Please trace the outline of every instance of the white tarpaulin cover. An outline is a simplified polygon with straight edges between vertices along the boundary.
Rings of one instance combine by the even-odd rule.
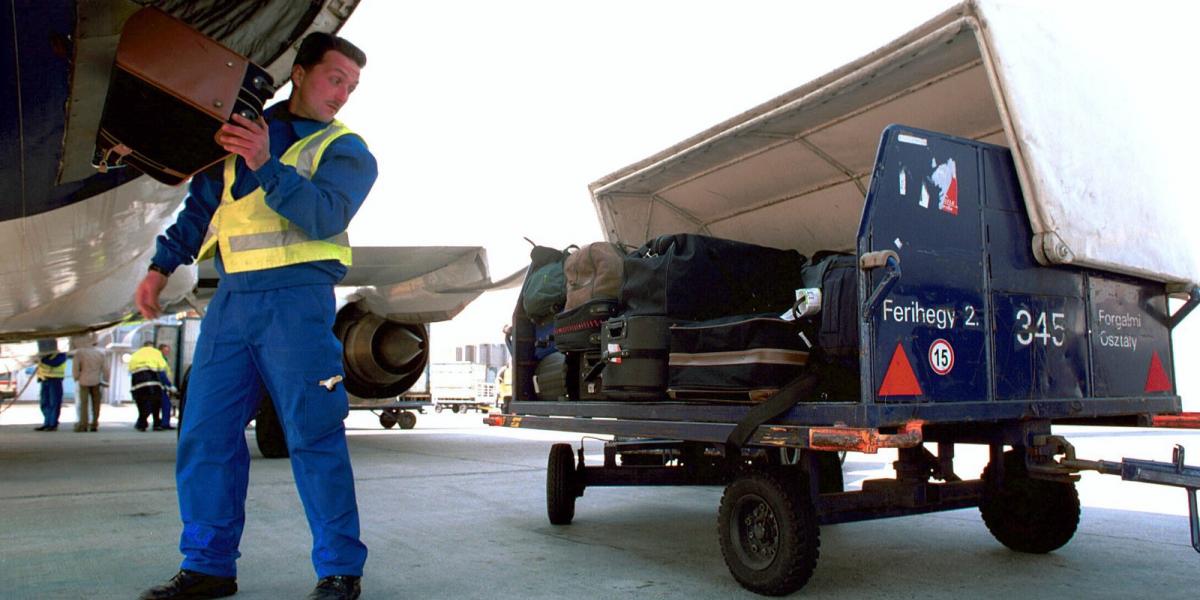
[[[868,56],[718,125],[656,155],[593,183],[590,190],[608,239],[633,247],[659,234],[689,231],[812,253],[820,249],[852,250],[879,138],[886,124],[897,123],[1006,146],[1012,150],[1033,229],[1035,252],[1044,263],[1075,264],[1171,282],[1200,282],[1200,261],[1193,252],[1190,204],[1197,195],[1188,165],[1200,128],[1189,104],[1194,102],[1193,20],[1175,14],[1175,3],[979,0],[957,6]]]

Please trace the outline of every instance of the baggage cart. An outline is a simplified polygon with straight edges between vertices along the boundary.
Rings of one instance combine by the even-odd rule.
[[[760,594],[785,595],[802,587],[815,570],[821,525],[978,506],[996,540],[1016,551],[1045,554],[1068,543],[1079,523],[1078,472],[1089,470],[1188,490],[1192,546],[1200,553],[1200,523],[1196,503],[1200,468],[1186,465],[1182,447],[1168,460],[1091,461],[1079,456],[1055,425],[1200,428],[1200,414],[1183,412],[1176,385],[1172,331],[1200,302],[1196,260],[1182,248],[1168,207],[1156,206],[1123,185],[1110,185],[1109,155],[1081,130],[1058,130],[1012,89],[1021,60],[997,61],[1006,34],[1036,45],[1038,32],[1006,30],[1013,20],[982,18],[988,3],[968,3],[954,9],[867,57],[592,184],[591,191],[608,240],[628,249],[664,233],[693,232],[815,254],[819,250],[851,251],[857,261],[857,294],[850,299],[858,324],[858,356],[851,359],[856,386],[823,387],[819,369],[808,370],[760,403],[732,403],[704,397],[537,401],[532,388],[534,334],[519,304],[514,312],[514,399],[506,412],[485,418],[489,425],[611,435],[602,465],[585,464],[583,450],[556,443],[548,458],[547,507],[551,524],[570,524],[577,500],[589,486],[723,485],[717,532],[726,563],[738,583]],[[898,449],[895,478],[864,481],[861,490],[844,490],[839,453]],[[955,472],[956,445],[986,445],[991,460],[981,476]],[[1063,52],[1033,74],[1050,86]],[[1153,177],[1140,162],[1120,176],[1141,182]],[[1112,138],[1117,121],[1096,119]],[[1120,222],[1120,233],[1090,225]],[[1044,143],[1049,135],[1073,138]],[[1114,250],[1113,236],[1128,242]],[[818,391],[857,388],[857,393]]]

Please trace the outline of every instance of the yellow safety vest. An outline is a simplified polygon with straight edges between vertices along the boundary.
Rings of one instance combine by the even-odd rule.
[[[57,366],[51,366],[39,361],[36,371],[35,376],[40,379],[44,380],[50,378],[58,378],[60,379],[65,377],[66,361]]]
[[[130,373],[135,373],[142,370],[163,371],[167,371],[167,364],[162,354],[157,348],[151,347],[144,347],[132,353],[128,365],[128,369]]]
[[[235,199],[232,192],[236,175],[236,154],[226,158],[224,166],[224,187],[220,204],[210,223],[207,237],[200,251],[198,260],[209,258],[214,254],[214,248],[219,247],[225,271],[231,273],[260,270],[319,260],[337,260],[348,266],[352,263],[348,233],[344,232],[322,240],[313,240],[304,232],[266,204],[264,190],[260,187],[243,197]],[[334,120],[325,128],[294,143],[279,160],[282,164],[294,167],[299,174],[309,179],[316,170],[325,149],[338,137],[352,133],[341,122]]]

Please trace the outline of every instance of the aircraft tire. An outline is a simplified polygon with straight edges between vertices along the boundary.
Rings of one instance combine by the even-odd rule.
[[[404,430],[410,430],[414,428],[418,419],[414,413],[407,411],[401,411],[398,416],[399,427]]]
[[[256,419],[255,433],[257,445],[263,457],[268,459],[287,458],[289,453],[284,432],[273,403],[269,395],[264,393]]]

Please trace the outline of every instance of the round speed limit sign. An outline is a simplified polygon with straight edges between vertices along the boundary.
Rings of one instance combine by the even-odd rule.
[[[929,362],[932,369],[937,375],[946,375],[952,370],[955,361],[953,349],[949,342],[944,339],[937,339],[931,345],[929,349]]]

